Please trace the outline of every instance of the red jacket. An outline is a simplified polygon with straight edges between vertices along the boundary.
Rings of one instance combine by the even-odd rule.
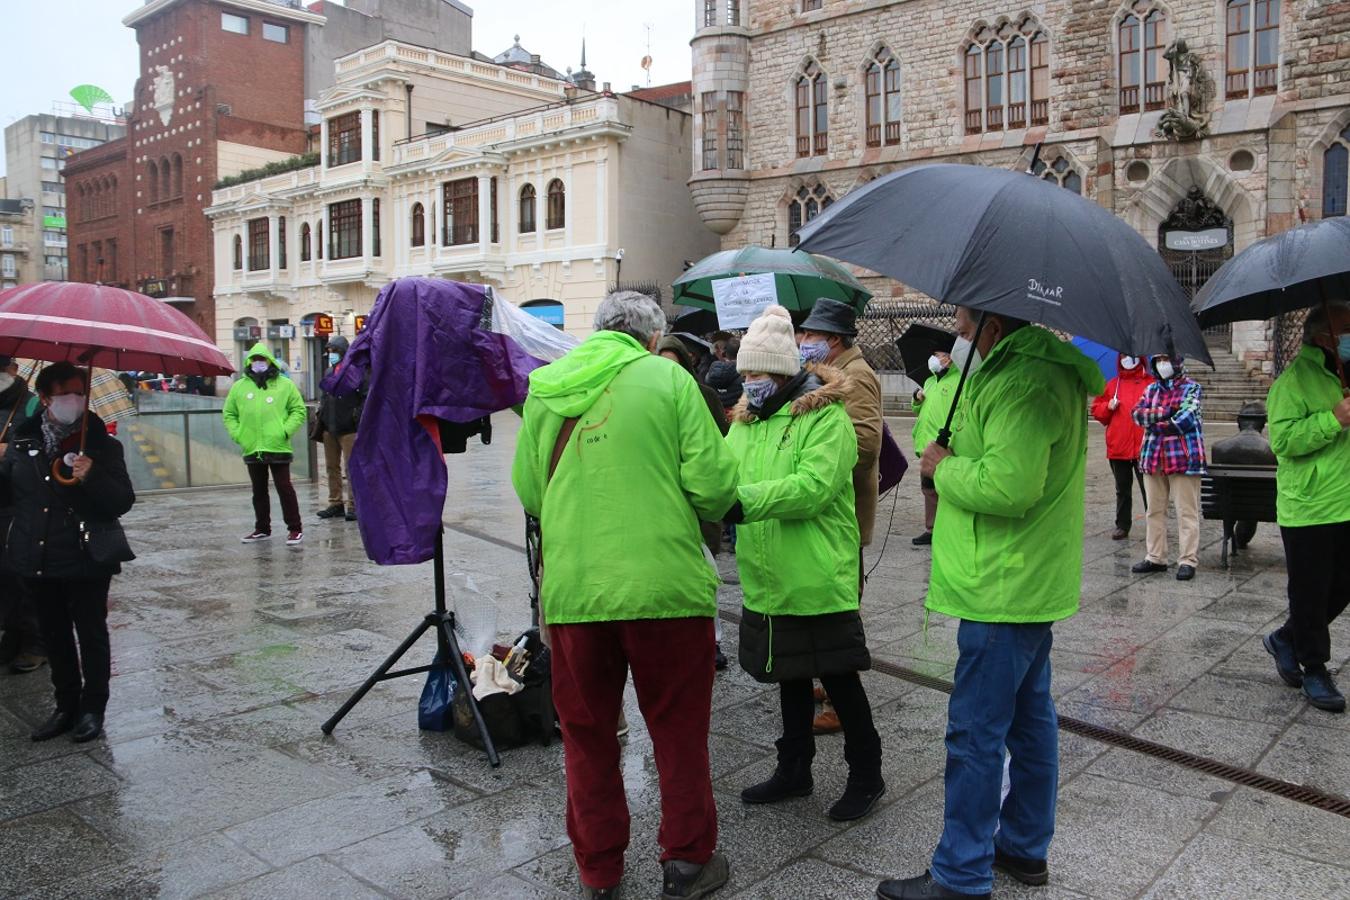
[[[1132,370],[1126,370],[1120,367],[1118,358],[1118,376],[1108,382],[1104,392],[1092,402],[1091,416],[1106,426],[1107,459],[1133,461],[1138,460],[1143,440],[1143,429],[1132,421],[1131,413],[1151,380],[1143,360]],[[1118,405],[1113,411],[1108,405],[1113,398],[1119,399]]]

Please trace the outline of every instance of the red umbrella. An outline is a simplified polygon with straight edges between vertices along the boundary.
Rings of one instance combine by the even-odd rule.
[[[200,375],[227,375],[235,371],[228,359],[201,329],[185,315],[166,304],[139,293],[109,286],[71,282],[53,282],[15,287],[0,294],[0,354],[52,362],[67,361],[90,368],[91,381],[93,366],[117,370],[149,370],[167,374]],[[59,460],[53,462],[53,476],[66,485],[74,482],[61,473]],[[80,447],[83,453],[88,412],[88,391]]]

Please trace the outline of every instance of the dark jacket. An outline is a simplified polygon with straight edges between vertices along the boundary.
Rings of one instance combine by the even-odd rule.
[[[711,415],[723,436],[728,432],[729,424],[725,406],[721,401],[717,391],[699,381],[693,357],[679,338],[667,336],[658,343],[657,352],[674,352],[679,358],[681,365],[695,380]]]
[[[707,372],[706,381],[707,385],[717,391],[719,399],[725,409],[731,409],[741,398],[743,391],[743,377],[737,372],[735,360],[716,360]]]
[[[338,396],[328,391],[323,391],[319,402],[313,436],[314,440],[322,440],[324,433],[340,436],[355,433],[358,429],[359,422],[367,394],[367,387],[364,383],[357,391],[346,395]],[[344,363],[339,361],[338,366],[330,367],[325,376],[325,380],[338,370]]]
[[[94,461],[87,481],[67,488],[52,478],[52,459],[44,452],[41,424],[45,411],[26,419],[14,433],[0,465],[0,505],[12,505],[14,517],[10,526],[4,552],[4,569],[29,578],[89,578],[119,573],[121,565],[93,563],[82,545],[79,523],[113,523],[130,509],[136,498],[125,466],[122,444],[107,434],[103,421],[91,412],[87,420],[88,435],[84,452]],[[69,437],[61,452],[78,450],[79,430]]]

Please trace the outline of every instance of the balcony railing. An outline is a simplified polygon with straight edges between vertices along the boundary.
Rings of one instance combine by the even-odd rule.
[[[813,155],[825,155],[828,150],[828,132],[824,133],[818,133],[813,136]]]
[[[1228,72],[1226,78],[1226,99],[1234,99],[1245,98],[1249,95],[1248,86],[1248,71]]]
[[[1278,76],[1278,66],[1258,66],[1255,71],[1255,94],[1260,95],[1273,93],[1277,90]]]
[[[554,104],[531,111],[527,110],[509,117],[498,117],[477,123],[469,123],[455,130],[396,142],[393,147],[392,157],[385,168],[409,165],[435,158],[452,148],[477,148],[517,140],[538,138],[583,126],[611,124],[624,128],[629,127],[621,120],[619,100],[613,96],[594,95],[590,99],[565,105]]]
[[[1145,109],[1151,111],[1164,108],[1166,104],[1166,84],[1163,82],[1147,83],[1145,90]]]
[[[866,145],[869,147],[877,147],[881,146],[881,126],[877,124],[871,124],[866,127]]]
[[[982,109],[971,109],[966,112],[965,121],[967,134],[978,134],[983,130],[982,125]]]
[[[1031,124],[1034,126],[1048,124],[1049,118],[1049,100],[1033,100],[1031,104]]]
[[[1010,129],[1017,129],[1025,127],[1026,123],[1026,106],[1025,102],[1009,103],[1008,112],[1008,124]]]

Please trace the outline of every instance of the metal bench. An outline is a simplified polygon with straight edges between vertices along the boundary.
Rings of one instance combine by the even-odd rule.
[[[1276,522],[1276,468],[1267,466],[1211,465],[1202,480],[1201,500],[1202,514],[1205,519],[1222,520],[1224,529],[1221,561],[1224,566],[1228,565],[1230,543],[1235,556],[1238,550],[1235,533],[1238,522]]]

